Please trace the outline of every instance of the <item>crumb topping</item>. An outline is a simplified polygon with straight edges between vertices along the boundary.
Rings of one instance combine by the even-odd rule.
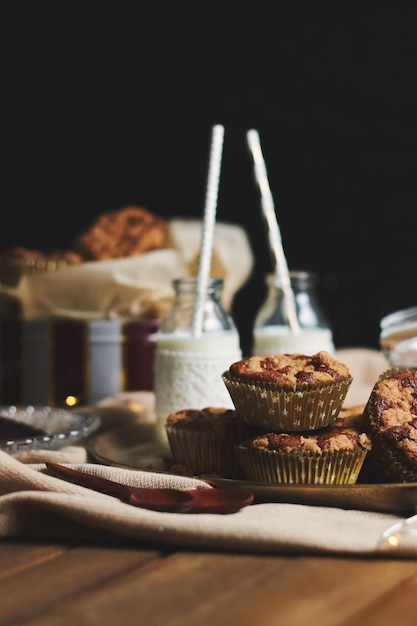
[[[229,369],[229,373],[232,379],[248,382],[270,382],[285,386],[293,386],[326,383],[345,378],[351,376],[348,367],[335,359],[327,352],[322,351],[313,355],[295,354],[289,354],[248,357],[232,364]]]
[[[417,463],[417,372],[413,370],[401,369],[391,373],[376,384],[371,395],[370,402],[372,409],[372,418],[380,433],[396,447],[404,451],[408,458]]]
[[[331,426],[318,431],[306,433],[286,433],[270,432],[258,435],[245,442],[245,446],[249,448],[255,448],[262,451],[278,451],[288,453],[303,453],[322,454],[326,452],[345,451],[354,451],[358,449],[370,450],[372,446],[371,441],[367,434],[357,429],[353,419],[347,419],[347,424],[343,418],[338,418],[337,422]],[[361,414],[356,414],[357,422],[360,425]]]
[[[166,425],[186,429],[202,431],[227,432],[235,432],[247,428],[235,410],[221,407],[206,407],[202,409],[185,409],[169,414],[167,418]]]

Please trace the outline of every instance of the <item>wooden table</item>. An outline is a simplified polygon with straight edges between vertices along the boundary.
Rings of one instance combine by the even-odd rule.
[[[0,626],[13,625],[50,626],[68,625],[133,626],[231,626],[288,626],[305,624],[319,626],[390,626],[394,624],[415,626],[417,618],[417,560],[380,559],[301,556],[272,556],[175,550],[167,551],[148,546],[116,541],[101,543],[46,543],[3,540],[0,544]]]

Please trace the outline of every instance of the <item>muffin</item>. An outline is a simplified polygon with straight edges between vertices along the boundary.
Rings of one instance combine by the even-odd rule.
[[[322,428],[334,422],[341,408],[352,379],[348,367],[335,359],[328,352],[322,351],[311,356],[300,354],[289,354],[248,357],[232,364],[222,377],[236,409],[247,424],[264,430],[281,431],[304,431]]]
[[[23,276],[37,274],[64,269],[70,266],[78,264],[82,262],[81,256],[76,252],[69,250],[55,251],[49,254],[39,250],[26,248],[22,246],[17,246],[3,252],[0,256],[0,280],[3,285],[13,287],[18,285]]]
[[[364,423],[367,433],[371,437],[373,444],[372,452],[369,457],[370,464],[383,476],[390,482],[408,482],[417,481],[417,371],[404,368],[391,368],[381,374],[374,386],[364,410]]]
[[[166,243],[168,234],[166,222],[146,209],[138,206],[128,206],[100,214],[93,223],[82,232],[77,238],[74,245],[75,250],[87,261],[93,261],[123,258],[163,248]]]
[[[186,409],[175,412],[168,415],[165,427],[174,462],[185,467],[188,473],[196,474],[213,474],[225,478],[235,478],[242,477],[240,466],[234,453],[234,445],[244,440],[248,435],[248,428],[233,409],[211,407],[200,409]]]
[[[331,484],[335,485],[355,484],[368,452],[372,448],[371,440],[362,429],[362,412],[341,409],[338,417],[332,425],[317,431],[301,433],[289,433],[275,432],[259,433],[234,448],[246,479],[271,483],[308,484]]]

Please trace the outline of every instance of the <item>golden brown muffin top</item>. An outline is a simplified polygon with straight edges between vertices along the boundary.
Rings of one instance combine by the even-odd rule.
[[[248,440],[244,445],[249,448],[255,448],[262,451],[277,451],[289,453],[308,453],[321,454],[325,452],[365,450],[370,450],[372,446],[371,440],[366,433],[362,431],[362,413],[346,412],[342,409],[335,423],[318,431],[301,433],[282,433],[270,432],[258,435]]]
[[[200,431],[229,432],[235,432],[241,430],[246,433],[247,428],[235,410],[221,407],[208,407],[201,409],[184,409],[170,414],[167,418],[166,425],[178,428]]]
[[[269,382],[284,386],[297,386],[301,385],[326,383],[345,378],[351,376],[348,367],[334,358],[325,350],[312,355],[307,355],[295,353],[288,354],[248,357],[232,364],[229,369],[229,373],[232,379],[248,383]]]
[[[417,370],[399,369],[386,372],[375,385],[371,394],[366,411],[370,416],[372,422],[383,436],[387,438],[391,444],[404,452],[413,462],[417,462]]]

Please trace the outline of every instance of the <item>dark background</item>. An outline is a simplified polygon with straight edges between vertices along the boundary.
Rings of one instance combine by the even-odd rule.
[[[245,137],[247,129],[254,127],[260,134],[290,269],[314,269],[320,277],[319,294],[334,331],[335,346],[378,346],[380,317],[400,308],[417,305],[416,281],[417,135],[417,3],[413,1],[311,1],[225,0],[125,1],[12,0],[0,2],[1,93],[0,98],[0,251],[19,245],[50,251],[70,247],[76,234],[101,212],[136,202],[163,217],[202,216],[211,128],[216,122],[226,126],[217,219],[243,225],[257,257],[253,275],[235,299],[233,312],[245,346],[249,339],[253,318],[264,296],[264,276],[271,268],[264,227]]]

